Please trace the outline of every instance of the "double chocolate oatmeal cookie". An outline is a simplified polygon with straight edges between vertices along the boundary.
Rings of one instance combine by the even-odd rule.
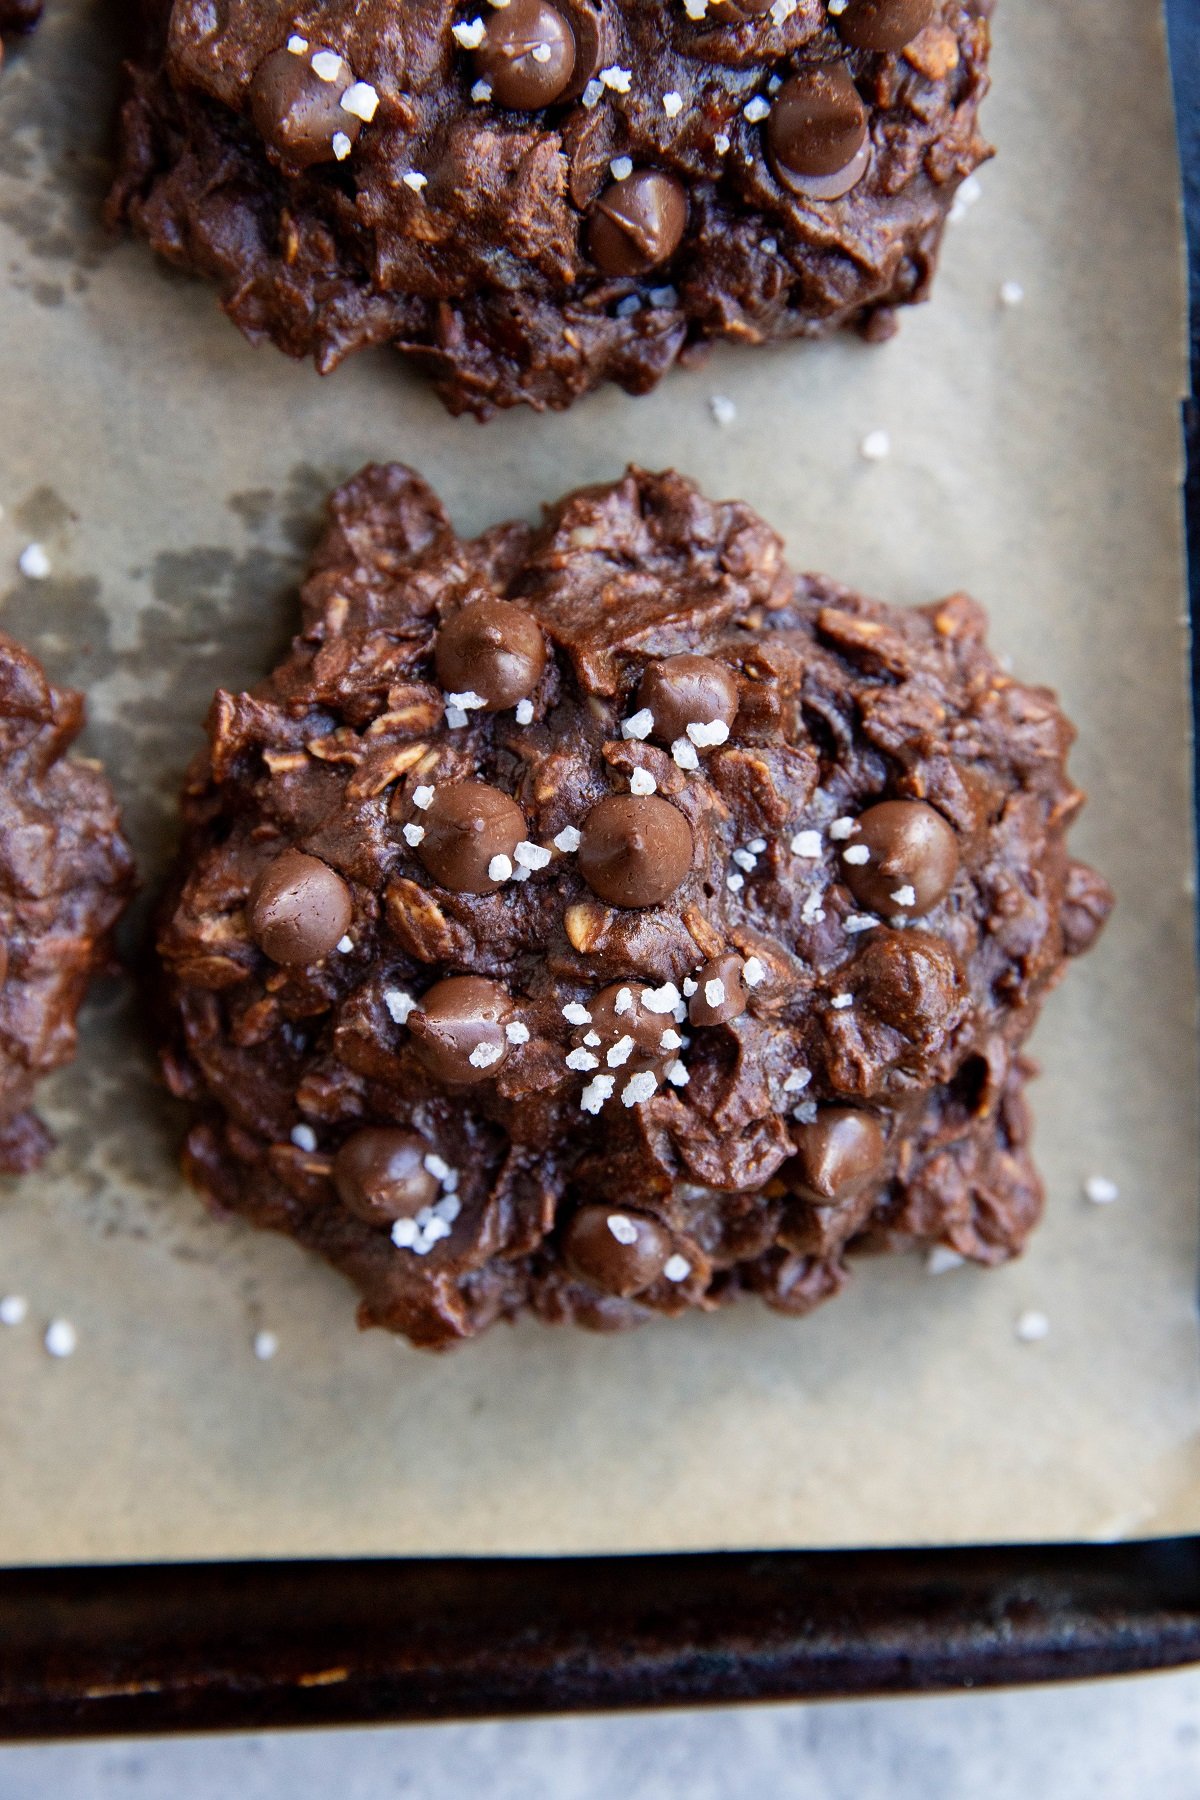
[[[1065,834],[1083,799],[1064,771],[1071,732],[1049,691],[1015,682],[986,651],[982,611],[964,595],[903,613],[786,568],[778,537],[743,504],[708,502],[681,476],[642,473],[564,498],[537,528],[513,522],[464,543],[420,478],[398,467],[370,467],[334,495],[291,654],[253,693],[219,693],[185,798],[186,844],[158,935],[170,1004],[169,1081],[195,1110],[186,1161],[210,1201],[291,1235],[341,1268],[361,1289],[360,1320],[439,1347],[522,1311],[607,1329],[757,1293],[779,1310],[803,1313],[845,1281],[848,1252],[944,1245],[982,1264],[1013,1256],[1038,1218],[1042,1195],[1028,1156],[1021,1045],[1066,961],[1090,945],[1112,902],[1103,880],[1068,857]]]
[[[642,394],[678,359],[719,337],[747,343],[817,335],[845,324],[886,336],[896,306],[925,299],[954,191],[989,151],[977,132],[977,108],[986,88],[991,0],[408,0],[299,0],[287,10],[239,0],[144,0],[145,37],[123,110],[121,165],[110,208],[175,263],[216,280],[227,312],[251,339],[267,338],[326,372],[353,350],[387,342],[421,360],[451,411],[487,414],[518,403],[559,408],[606,380]]]
[[[30,1107],[38,1080],[73,1057],[76,1045],[76,1016],[91,976],[111,960],[110,933],[134,886],[131,856],[121,833],[117,805],[107,780],[96,764],[64,755],[83,725],[83,700],[78,693],[52,688],[38,662],[11,639],[0,633],[0,1172],[15,1173],[32,1168],[49,1147],[50,1137]]]

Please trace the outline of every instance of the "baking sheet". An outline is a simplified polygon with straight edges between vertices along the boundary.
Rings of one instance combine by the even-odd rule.
[[[107,244],[97,225],[114,54],[103,3],[57,0],[39,37],[5,68],[0,101],[0,621],[92,697],[88,748],[109,761],[150,886],[173,844],[175,795],[212,689],[260,674],[290,632],[295,584],[325,490],[371,456],[414,461],[470,531],[637,461],[682,466],[714,494],[744,496],[786,533],[793,558],[892,600],[917,603],[964,585],[982,598],[1018,673],[1057,684],[1082,733],[1073,769],[1094,796],[1072,843],[1112,878],[1122,902],[1101,944],[1052,1000],[1033,1046],[1047,1072],[1033,1093],[1049,1215],[1024,1260],[1002,1271],[928,1275],[919,1261],[865,1263],[839,1301],[802,1322],[751,1305],[610,1340],[522,1324],[440,1360],[353,1327],[352,1295],[338,1278],[285,1242],[207,1217],[174,1172],[181,1117],[160,1091],[132,984],[106,983],[89,1007],[80,1062],[51,1085],[44,1108],[61,1141],[47,1168],[0,1199],[0,1290],[29,1297],[27,1322],[0,1331],[0,1561],[872,1544],[1118,1537],[1200,1529],[1193,926],[1177,407],[1184,380],[1181,228],[1161,21],[1145,0],[1076,0],[1069,13],[1008,0],[997,20],[996,88],[984,124],[1002,152],[949,236],[938,294],[882,349],[853,342],[719,355],[643,400],[605,393],[562,417],[453,422],[393,357],[363,357],[327,382],[239,339],[205,288],[164,273],[139,244]],[[15,557],[34,538],[47,546],[54,574],[41,584],[19,578]],[[52,1362],[40,1339],[50,1317],[75,1323],[77,1354]],[[1099,1208],[1080,1196],[1089,1173],[1117,1181],[1121,1200]],[[1019,1341],[1014,1322],[1033,1309],[1050,1323],[1041,1342]],[[892,440],[884,462],[863,460],[860,439],[882,427]],[[734,400],[736,421],[717,427],[712,395]],[[278,1336],[272,1361],[252,1354],[258,1330]],[[1003,282],[1022,284],[1023,304],[1000,304]]]

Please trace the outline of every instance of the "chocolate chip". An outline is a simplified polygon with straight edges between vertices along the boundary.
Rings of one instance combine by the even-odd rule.
[[[886,1157],[886,1141],[876,1117],[858,1109],[833,1106],[821,1109],[813,1123],[792,1127],[798,1153],[791,1169],[797,1191],[819,1206],[837,1204],[858,1194],[880,1173]]]
[[[763,16],[771,10],[774,0],[709,0],[710,9],[718,22],[739,22],[749,19]]]
[[[695,1026],[711,1026],[732,1021],[745,1013],[749,998],[744,979],[744,961],[739,955],[729,952],[708,961],[692,976],[698,986],[689,1003],[689,1020]]]
[[[738,709],[739,698],[736,679],[728,668],[711,658],[692,654],[680,654],[649,663],[643,673],[637,694],[637,707],[648,709],[653,717],[652,736],[660,742],[669,744],[686,735],[688,724],[709,725],[718,721],[731,728]]]
[[[861,158],[860,175],[866,165],[867,137],[867,111],[845,67],[829,64],[790,79],[778,92],[766,125],[767,150],[776,173],[784,183],[809,193],[816,182],[823,189],[813,197],[834,199],[838,194],[826,191],[833,179],[849,173]]]
[[[343,58],[336,79],[327,82],[314,70],[311,59],[316,49],[298,55],[282,48],[268,56],[255,72],[249,92],[252,118],[264,142],[285,161],[302,168],[336,159],[335,138],[344,137],[348,145],[357,140],[363,121],[342,109],[341,98],[353,84],[354,76]]]
[[[346,881],[320,859],[294,850],[286,850],[263,870],[252,888],[248,904],[249,934],[268,957],[282,965],[312,964],[330,953],[347,933],[353,920],[352,896]]]
[[[858,829],[849,840],[843,858],[843,877],[859,904],[883,916],[926,914],[944,898],[953,884],[960,865],[956,832],[934,808],[917,801],[885,801],[870,808],[858,819]],[[864,862],[856,859],[855,850],[866,847],[870,857]]]
[[[437,786],[431,804],[415,818],[425,833],[416,847],[418,857],[433,879],[452,891],[479,894],[493,894],[512,874],[515,848],[527,835],[523,813],[509,795],[487,783],[471,780]]]
[[[369,1224],[385,1226],[402,1217],[412,1217],[438,1197],[439,1184],[423,1165],[428,1145],[414,1134],[395,1128],[366,1128],[356,1132],[340,1146],[333,1161],[333,1178],[339,1197],[348,1210]]]
[[[680,1041],[673,1014],[650,1011],[641,1000],[646,984],[639,979],[610,984],[586,1002],[590,1020],[577,1028],[573,1041],[577,1047],[590,1051],[597,1059],[596,1073],[617,1072],[620,1077],[649,1071],[661,1075],[667,1065],[679,1057]]]
[[[591,258],[603,273],[615,276],[636,276],[664,262],[678,249],[686,227],[689,208],[683,187],[674,177],[655,170],[639,170],[609,186],[596,203],[591,214],[588,239]]]
[[[933,14],[935,0],[850,0],[845,9],[836,19],[837,29],[843,41],[856,48],[883,52],[898,51],[914,39],[928,24]]]
[[[509,1052],[504,1025],[512,1009],[508,993],[496,982],[470,975],[450,977],[438,982],[426,992],[418,1009],[409,1015],[407,1023],[419,1057],[431,1074],[445,1083],[471,1084],[495,1074]]]
[[[560,11],[543,0],[508,0],[508,4],[489,19],[482,45],[476,53],[475,61],[478,74],[491,85],[493,100],[504,106],[519,110],[535,110],[554,102],[569,85],[574,68],[576,49],[572,27]]]
[[[469,602],[443,624],[437,635],[434,654],[439,683],[450,693],[474,693],[485,701],[488,712],[506,709],[534,692],[546,665],[546,646],[540,627],[530,612],[512,603],[494,598]]]
[[[671,1251],[671,1240],[664,1227],[646,1215],[625,1211],[615,1206],[592,1204],[581,1207],[570,1220],[563,1237],[563,1256],[570,1269],[591,1286],[625,1299],[649,1288],[661,1275]]]
[[[674,893],[690,869],[693,851],[692,830],[680,810],[658,796],[613,795],[599,802],[587,815],[582,826],[578,857],[579,869],[594,892],[614,906],[636,908],[660,905]]]

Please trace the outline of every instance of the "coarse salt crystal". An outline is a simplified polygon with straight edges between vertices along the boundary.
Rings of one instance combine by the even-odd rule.
[[[603,96],[604,90],[604,85],[600,80],[592,79],[586,83],[581,96],[581,103],[585,109],[589,110],[595,107]],[[588,1110],[599,1110],[595,1108]]]
[[[486,34],[486,27],[484,21],[480,16],[472,20],[455,24],[452,28],[452,35],[457,43],[465,50],[476,50],[483,42]]]
[[[420,171],[411,170],[406,172],[402,178],[404,184],[418,194],[428,185],[428,177]]]
[[[674,1283],[683,1282],[691,1272],[691,1264],[680,1254],[676,1253],[669,1257],[663,1268],[663,1274],[666,1279]]]
[[[445,721],[448,729],[459,729],[466,726],[468,722],[468,714],[459,707],[447,705],[445,713]]]
[[[322,50],[313,55],[310,61],[310,66],[321,81],[331,83],[339,79],[345,66],[340,55],[328,50]]]
[[[683,97],[678,91],[672,90],[662,94],[662,101],[664,112],[668,118],[675,118],[683,108]]]
[[[685,996],[690,997],[698,991],[698,984],[694,978],[687,977],[683,980],[682,987],[682,991]]]
[[[848,934],[857,934],[876,927],[880,921],[874,915],[851,913],[846,916],[843,926]]]
[[[330,142],[336,160],[341,161],[346,160],[352,152],[352,141],[345,132],[337,131]]]
[[[524,726],[528,725],[533,721],[534,712],[532,700],[525,698],[517,702],[515,709],[515,719],[517,724]]]
[[[473,690],[448,693],[445,698],[447,706],[454,706],[466,711],[485,709],[487,704],[486,699]]]
[[[760,984],[766,979],[767,969],[761,959],[755,956],[751,956],[745,962],[743,968],[743,978],[747,985],[754,987]]]
[[[611,1097],[615,1086],[615,1077],[599,1073],[582,1091],[580,1099],[581,1109],[592,1114],[598,1114],[606,1100]]]
[[[268,1330],[260,1330],[255,1335],[252,1342],[253,1353],[258,1360],[265,1361],[272,1359],[277,1353],[279,1346],[279,1341],[276,1334]]]
[[[21,1324],[28,1315],[28,1303],[23,1295],[11,1294],[0,1297],[0,1324],[11,1327]]]
[[[571,1070],[581,1072],[594,1070],[599,1067],[599,1059],[589,1051],[583,1048],[577,1048],[568,1053],[565,1059],[566,1066]]]
[[[731,398],[722,394],[712,394],[709,399],[709,408],[716,425],[723,427],[727,427],[735,421],[737,416],[737,406]]]
[[[354,948],[353,941],[349,935],[344,935],[338,942],[335,948],[341,954],[348,954],[352,952]]]
[[[503,1056],[503,1047],[498,1044],[484,1042],[477,1045],[470,1055],[468,1060],[471,1066],[483,1069],[493,1066]]]
[[[609,1067],[621,1067],[627,1062],[634,1049],[634,1039],[628,1035],[623,1035],[608,1051],[605,1059]]]
[[[707,723],[698,721],[689,722],[686,728],[687,736],[696,747],[719,746],[729,738],[729,726],[720,720],[715,720]]]
[[[850,846],[842,852],[844,861],[853,866],[864,866],[870,861],[870,851],[868,846],[860,844]]]
[[[608,1229],[616,1241],[625,1246],[633,1245],[637,1240],[637,1228],[633,1221],[621,1214],[610,1214],[606,1221]]]
[[[303,55],[309,49],[309,40],[298,34],[293,34],[288,38],[286,46],[287,50],[294,55]]]
[[[796,855],[806,859],[819,859],[822,854],[822,841],[820,832],[812,829],[805,829],[794,834],[790,841],[790,850]]]
[[[855,832],[859,829],[857,821],[851,817],[843,816],[834,820],[828,828],[828,836],[835,841],[845,841]]]
[[[496,882],[505,882],[513,876],[513,864],[507,855],[501,853],[492,857],[489,862],[487,871],[489,880]]]
[[[731,139],[724,133],[718,133],[714,135],[713,144],[714,151],[720,156],[726,155],[731,147]]]
[[[966,1259],[959,1253],[945,1245],[936,1245],[929,1251],[925,1264],[926,1272],[931,1275],[940,1275],[962,1266]]]
[[[1083,1192],[1088,1201],[1098,1205],[1111,1204],[1119,1198],[1119,1189],[1116,1183],[1104,1176],[1095,1175],[1087,1177],[1083,1184]]]
[[[317,1139],[315,1131],[309,1125],[302,1123],[291,1129],[290,1140],[294,1146],[307,1153],[314,1152],[317,1148]]]
[[[46,1351],[53,1357],[58,1358],[70,1357],[77,1347],[77,1332],[69,1320],[59,1318],[51,1321],[47,1327],[43,1340]]]
[[[591,1022],[591,1014],[585,1007],[578,1002],[573,1001],[565,1004],[561,1009],[562,1015],[570,1024],[584,1025]]]
[[[413,793],[413,803],[418,809],[427,810],[431,805],[435,796],[435,789],[433,785],[424,784],[416,787]]]
[[[564,854],[569,854],[578,850],[581,840],[581,832],[573,826],[564,827],[554,838],[553,842],[556,848]]]
[[[788,1094],[804,1090],[811,1083],[812,1077],[811,1072],[807,1069],[796,1069],[789,1073],[783,1084],[783,1091]]]
[[[905,884],[891,893],[889,897],[895,904],[903,908],[912,908],[916,903],[916,890],[911,884]]]
[[[659,1048],[665,1051],[677,1050],[683,1046],[683,1039],[677,1031],[672,1028],[668,1028],[660,1035]]]
[[[831,997],[831,1006],[837,1010],[843,1010],[850,1007],[853,1003],[853,995],[846,993],[840,993]]]
[[[385,991],[383,996],[385,1007],[394,1022],[400,1025],[405,1024],[412,1011],[416,1010],[418,1003],[412,996],[400,990],[391,989]]]
[[[889,433],[882,428],[869,431],[860,441],[859,454],[866,461],[877,461],[885,459],[890,453],[891,446]]]
[[[646,1010],[658,1015],[673,1013],[681,998],[678,987],[672,982],[668,982],[656,989],[646,989],[642,991],[641,1001]]]
[[[753,123],[760,122],[768,116],[771,110],[769,102],[761,96],[754,96],[743,108],[743,114],[747,121]]]
[[[735,893],[739,892],[744,888],[745,882],[745,877],[740,873],[733,873],[726,877],[726,888],[731,892]]]
[[[599,79],[603,86],[617,92],[624,94],[629,92],[632,79],[632,71],[615,64],[599,71]]]
[[[432,1152],[426,1154],[423,1158],[423,1165],[426,1171],[440,1182],[453,1172],[450,1167],[439,1154]]]
[[[696,771],[699,767],[699,760],[697,752],[692,743],[686,737],[679,737],[672,745],[672,756],[677,765],[687,771]]]
[[[633,795],[644,796],[654,794],[658,788],[655,778],[647,769],[638,768],[632,771],[630,782],[630,790]]]
[[[798,1122],[804,1124],[814,1123],[818,1114],[818,1109],[815,1101],[809,1100],[799,1104],[792,1110],[792,1117]]]
[[[508,1021],[505,1026],[505,1034],[508,1041],[516,1046],[529,1042],[530,1034],[529,1027],[520,1021]]]
[[[767,848],[767,840],[761,837],[757,837],[748,841],[746,848],[752,853],[756,854],[761,854],[765,852]]]
[[[722,1007],[726,998],[726,992],[724,982],[719,979],[711,979],[705,982],[704,994],[706,1003],[713,1008]]]
[[[998,296],[1001,304],[1006,307],[1015,307],[1020,305],[1026,296],[1022,284],[1018,281],[1010,279],[1001,283],[998,292]]]
[[[746,848],[737,848],[731,854],[731,860],[746,873],[753,872],[757,866],[757,858]]]
[[[614,1000],[614,1013],[619,1016],[634,1010],[634,1003],[632,989],[627,986],[622,986],[618,991]]]
[[[470,99],[477,104],[482,104],[491,100],[493,91],[491,84],[486,80],[481,78],[474,82],[470,90]]]
[[[43,545],[37,542],[29,544],[18,557],[18,569],[28,580],[43,580],[49,577],[51,570],[50,559]]]
[[[546,848],[528,841],[522,841],[515,846],[514,856],[517,863],[531,870],[540,869],[548,865],[551,860],[551,852]]]
[[[610,171],[615,181],[627,180],[633,171],[633,160],[628,156],[619,156],[610,161]]]
[[[626,739],[635,739],[643,741],[649,737],[654,727],[654,717],[649,708],[643,707],[623,722],[621,728],[622,737]]]
[[[690,19],[698,22],[704,18],[707,10],[708,0],[684,0],[684,10]]]
[[[1038,1311],[1031,1310],[1021,1313],[1014,1325],[1015,1334],[1019,1341],[1028,1343],[1042,1340],[1048,1336],[1050,1329],[1049,1321],[1045,1314]]]
[[[409,846],[415,848],[422,842],[426,834],[425,828],[414,822],[408,822],[402,828],[402,835]]]
[[[376,89],[367,82],[359,81],[351,85],[341,97],[340,105],[342,110],[366,123],[370,123],[375,116],[379,103],[379,95]]]
[[[690,1078],[689,1072],[680,1060],[676,1059],[666,1068],[665,1073],[666,1080],[676,1087],[683,1087],[689,1084]]]

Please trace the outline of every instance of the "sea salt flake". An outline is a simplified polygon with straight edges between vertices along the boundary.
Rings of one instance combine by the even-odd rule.
[[[669,285],[648,289],[648,298],[652,306],[658,308],[672,308],[678,303],[678,294],[676,289]]]
[[[485,22],[480,16],[472,20],[455,24],[452,28],[452,35],[462,49],[471,50],[477,49],[483,43],[486,33]]]
[[[931,1275],[944,1274],[962,1266],[966,1259],[959,1253],[945,1245],[936,1245],[929,1251],[925,1264],[926,1272]]]
[[[870,851],[867,845],[852,845],[842,852],[844,861],[853,866],[864,866],[870,861]]]
[[[599,80],[591,79],[586,84],[581,96],[581,103],[585,109],[593,109],[598,103],[604,94],[604,84]],[[597,1106],[588,1110],[598,1110]]]
[[[528,841],[522,841],[515,846],[514,857],[517,863],[531,870],[540,869],[548,865],[551,860],[551,853],[547,848]]]
[[[757,123],[768,117],[771,109],[768,101],[761,96],[755,96],[743,107],[743,114],[749,123]]]
[[[1030,1310],[1022,1313],[1015,1322],[1014,1331],[1019,1341],[1029,1343],[1043,1340],[1049,1335],[1050,1323],[1045,1314],[1035,1310]]]
[[[828,828],[828,836],[835,841],[845,841],[855,832],[859,829],[857,821],[851,817],[843,816],[834,820]]]
[[[339,131],[332,136],[331,145],[336,161],[345,161],[351,153],[352,147],[352,141],[346,133]]]
[[[632,772],[630,782],[630,790],[632,794],[639,796],[646,796],[655,793],[657,789],[657,783],[654,777],[648,770],[637,768]]]
[[[470,88],[470,99],[477,104],[483,104],[491,101],[493,90],[491,85],[487,80],[480,78]]]
[[[630,1246],[637,1242],[637,1227],[627,1216],[620,1214],[613,1214],[608,1216],[606,1223],[611,1234],[617,1242],[624,1246]]]
[[[24,1295],[10,1294],[0,1298],[0,1324],[11,1327],[21,1324],[28,1315],[28,1303]]]
[[[890,899],[897,905],[903,908],[912,908],[916,903],[917,898],[915,888],[909,884],[905,884],[890,894]]]
[[[578,850],[581,840],[581,832],[573,826],[567,826],[552,839],[555,846],[563,854],[569,854]]]
[[[676,1059],[665,1069],[665,1079],[676,1087],[683,1087],[689,1084],[690,1075],[686,1068],[680,1060]]]
[[[415,848],[422,842],[426,834],[425,828],[414,822],[408,822],[402,828],[402,835],[409,846]]]
[[[302,55],[306,53],[309,47],[309,40],[298,34],[294,34],[288,38],[286,46],[287,50],[294,55]]]
[[[820,832],[812,829],[805,829],[794,834],[790,841],[790,849],[792,853],[805,859],[819,859],[822,854],[822,841]]]
[[[615,181],[627,180],[633,171],[633,160],[628,156],[619,156],[610,161],[610,171]]]
[[[632,80],[632,71],[614,64],[599,72],[599,79],[603,86],[619,93],[625,94],[629,92]]]
[[[553,53],[552,46],[544,43],[539,43],[534,45],[530,54],[533,61],[539,64],[543,64],[549,61]]]
[[[657,1077],[651,1070],[632,1075],[621,1092],[622,1104],[628,1108],[643,1103],[653,1097],[657,1089]]]
[[[654,717],[649,708],[642,708],[622,723],[621,729],[622,737],[626,739],[635,739],[643,741],[649,737],[654,727]]]
[[[569,1053],[565,1059],[566,1066],[573,1071],[583,1072],[593,1070],[599,1067],[599,1059],[589,1051],[583,1048],[576,1048]]]
[[[445,721],[448,729],[459,729],[466,726],[468,722],[468,714],[460,708],[455,706],[446,706]]]
[[[1094,1204],[1101,1205],[1111,1204],[1119,1199],[1119,1187],[1111,1179],[1103,1176],[1094,1175],[1087,1177],[1083,1184],[1083,1191],[1087,1200]]]
[[[698,991],[698,984],[692,977],[686,977],[682,984],[682,991],[685,996],[690,997]]]
[[[589,1024],[591,1020],[591,1014],[585,1007],[578,1002],[572,1001],[564,1005],[561,1009],[562,1015],[569,1023],[577,1025]]]
[[[427,1172],[440,1182],[453,1172],[450,1167],[439,1154],[432,1152],[426,1154],[423,1158],[423,1166]]]
[[[724,721],[715,720],[710,722],[693,721],[688,723],[686,729],[687,736],[696,747],[719,746],[729,738],[729,727]]]
[[[493,1066],[503,1056],[503,1049],[501,1045],[492,1043],[481,1043],[475,1047],[468,1059],[471,1066],[483,1069]]]
[[[404,184],[418,194],[428,185],[428,177],[420,171],[410,170],[405,173],[402,178]]]
[[[602,1042],[600,1035],[593,1029],[586,1032],[583,1039],[583,1043],[590,1048],[596,1048],[600,1046]]]
[[[391,1229],[390,1237],[393,1243],[397,1248],[412,1248],[415,1244],[418,1235],[419,1229],[416,1219],[405,1217],[395,1221]]]
[[[795,12],[799,0],[774,0],[769,13],[773,23],[778,26],[783,24]]]
[[[599,1073],[582,1091],[580,1101],[581,1109],[592,1114],[598,1114],[606,1100],[611,1097],[615,1086],[615,1077]]]
[[[520,1021],[508,1021],[505,1026],[505,1035],[508,1041],[515,1045],[520,1045],[529,1041],[530,1033],[528,1026]]]
[[[738,848],[731,853],[731,860],[746,873],[753,872],[757,866],[757,859],[748,849]]]
[[[322,50],[313,55],[310,62],[310,66],[321,81],[331,83],[339,79],[345,66],[340,55],[328,50]]]
[[[486,699],[473,690],[446,694],[446,702],[447,706],[454,706],[466,711],[479,710],[485,709],[487,704]]]
[[[714,134],[713,147],[717,155],[722,156],[727,154],[731,146],[731,139],[724,133]]]
[[[681,1048],[683,1044],[683,1040],[679,1033],[672,1028],[668,1028],[660,1035],[659,1048],[664,1051],[669,1051]]]
[[[664,112],[668,118],[675,118],[683,108],[683,96],[677,91],[672,90],[662,94],[662,101]]]
[[[631,987],[623,986],[618,991],[614,1000],[614,1012],[619,1016],[632,1011],[634,1007],[633,993]]]
[[[634,1039],[628,1035],[623,1035],[608,1051],[605,1059],[609,1067],[621,1067],[627,1062],[634,1049]]]
[[[746,847],[751,852],[757,855],[764,853],[767,849],[767,840],[761,837],[757,837],[749,841]]]
[[[852,1006],[853,1002],[853,995],[848,993],[841,993],[831,997],[831,1006],[837,1010],[843,1010]]]
[[[348,954],[352,952],[354,948],[353,940],[348,935],[344,935],[338,942],[335,948],[341,954]]]
[[[811,1071],[807,1069],[796,1069],[789,1073],[783,1084],[784,1093],[792,1093],[802,1091],[811,1084],[812,1076]]]
[[[399,989],[389,989],[384,992],[383,998],[386,1009],[395,1023],[403,1026],[413,1011],[417,1009],[418,1002],[410,995]]]
[[[269,1361],[278,1353],[279,1341],[277,1336],[274,1332],[267,1330],[260,1330],[255,1335],[252,1342],[253,1354],[259,1361]]]
[[[687,771],[696,771],[699,767],[699,760],[697,752],[692,743],[685,737],[679,737],[672,745],[672,756],[677,765]]]
[[[689,19],[698,22],[704,18],[707,10],[708,0],[684,0],[684,9]]]
[[[870,914],[849,913],[844,920],[844,928],[848,934],[857,934],[875,928],[879,923],[878,918]]]
[[[1019,281],[1011,279],[1001,283],[998,292],[998,297],[1001,305],[1009,308],[1018,307],[1025,299],[1025,290]]]
[[[457,1194],[448,1193],[435,1202],[432,1210],[437,1218],[448,1226],[452,1225],[461,1214],[462,1203]]]
[[[496,882],[505,882],[513,876],[513,864],[507,855],[500,853],[490,858],[487,871],[489,880]]]
[[[868,461],[879,461],[885,459],[890,453],[891,445],[889,433],[880,427],[869,432],[860,440],[859,451],[861,458]]]
[[[379,95],[376,89],[367,82],[359,81],[351,85],[341,97],[340,105],[342,110],[366,123],[370,123],[376,114],[379,103]]]
[[[745,961],[742,972],[744,981],[751,987],[755,987],[763,982],[767,975],[767,968],[760,958],[752,956]]]
[[[517,724],[526,726],[532,723],[534,712],[532,700],[525,698],[517,702],[515,709],[515,719]]]
[[[778,243],[776,239],[771,236],[762,240],[759,247],[764,253],[772,256],[778,253]]]
[[[51,1321],[44,1335],[44,1347],[51,1356],[58,1358],[70,1357],[77,1347],[77,1332],[69,1320],[59,1318]]]
[[[737,408],[735,402],[728,396],[718,393],[710,396],[708,404],[710,411],[715,422],[718,426],[725,427],[734,423],[737,417]]]
[[[792,1116],[798,1123],[809,1124],[814,1123],[817,1117],[818,1109],[814,1101],[809,1100],[801,1103],[792,1110]]]
[[[691,1272],[691,1264],[680,1254],[676,1253],[669,1257],[663,1268],[663,1274],[666,1279],[674,1283],[683,1282]]]
[[[739,892],[744,888],[745,882],[745,876],[739,873],[734,873],[727,876],[725,884],[728,890],[735,893]]]
[[[421,810],[427,810],[431,805],[435,796],[435,789],[433,785],[418,785],[414,790],[412,798],[415,806]]]
[[[667,982],[658,988],[643,990],[641,998],[645,1010],[658,1015],[673,1013],[681,998],[678,987],[672,982]]]
[[[726,999],[726,989],[723,981],[719,979],[711,979],[705,982],[704,995],[706,1003],[714,1009],[723,1005]]]
[[[309,1125],[302,1123],[291,1129],[290,1140],[293,1145],[307,1153],[316,1151],[318,1142],[315,1131]]]

